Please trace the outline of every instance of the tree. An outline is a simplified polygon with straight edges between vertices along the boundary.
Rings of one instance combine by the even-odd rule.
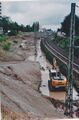
[[[32,29],[30,25],[26,25],[26,32],[32,32]]]
[[[4,16],[4,18],[3,16],[0,22],[1,22],[1,27],[3,27],[3,33],[6,33],[7,32],[9,28],[9,22],[10,24],[9,19],[9,17]]]
[[[39,29],[39,22],[34,22],[32,26],[28,25],[24,26],[22,23],[20,26],[17,22],[13,22],[9,17],[5,16],[3,16],[1,20],[0,18],[0,27],[4,28],[3,29],[3,33],[6,34],[11,35],[15,35],[19,32],[17,31],[28,32],[34,32],[35,30],[38,31]]]
[[[66,34],[68,37],[70,34],[70,28],[71,16],[71,12],[70,14],[66,16],[64,20],[61,24],[61,32],[67,33]],[[75,34],[78,35],[79,35],[79,18],[76,14],[75,16]]]
[[[32,31],[33,31],[36,32],[34,31],[39,31],[39,22],[34,22],[32,26]]]
[[[19,28],[19,26],[15,21],[14,23],[11,19],[10,21],[10,18],[5,16],[1,18],[3,19],[0,20],[0,24],[3,29],[3,33],[6,34],[4,33],[8,33],[8,29],[10,31],[14,31],[18,32]]]
[[[10,22],[9,29],[10,30],[16,30],[17,34],[19,30],[19,26],[18,23],[14,22],[12,22],[11,24]]]

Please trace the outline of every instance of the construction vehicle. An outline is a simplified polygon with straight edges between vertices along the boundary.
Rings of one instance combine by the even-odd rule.
[[[49,69],[49,76],[50,80],[48,81],[49,89],[50,91],[61,90],[65,90],[67,81],[66,77],[61,73],[58,66],[57,65],[55,57],[53,61],[53,65],[52,69]]]

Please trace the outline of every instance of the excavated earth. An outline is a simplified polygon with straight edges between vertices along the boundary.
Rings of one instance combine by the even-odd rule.
[[[41,76],[40,67],[41,69],[39,62],[32,61],[28,60],[28,58],[30,55],[34,55],[34,35],[32,32],[30,35],[28,34],[23,35],[19,37],[13,37],[9,39],[13,40],[16,39],[17,43],[12,46],[10,53],[6,53],[8,54],[6,56],[1,58],[0,65],[0,84],[1,102],[1,106],[2,120],[45,120],[64,118],[64,117],[63,113],[56,111],[56,110],[50,101],[43,96],[41,94],[38,90],[40,82],[41,82]],[[24,45],[26,46],[22,46],[22,42]],[[13,56],[14,55],[16,56]],[[9,56],[11,57],[8,57]]]

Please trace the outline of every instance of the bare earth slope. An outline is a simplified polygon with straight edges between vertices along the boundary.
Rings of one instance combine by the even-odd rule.
[[[1,97],[2,115],[2,120],[36,120],[34,119],[39,120],[37,119],[41,120],[45,118],[64,118],[64,116],[60,113],[57,112],[50,101],[42,96],[38,91],[38,87],[41,80],[40,66],[38,62],[29,61],[26,59],[27,60],[15,63],[10,63],[8,62],[4,64],[4,62],[0,67],[0,87]]]

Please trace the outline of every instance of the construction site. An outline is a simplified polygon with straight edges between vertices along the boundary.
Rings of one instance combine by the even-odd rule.
[[[2,48],[2,43],[0,43],[0,94],[1,98],[0,101],[1,105],[0,106],[1,109],[0,114],[1,112],[0,119],[3,120],[44,120],[65,119],[72,118],[74,119],[79,118],[79,61],[75,62],[74,57],[74,48],[79,49],[79,46],[75,46],[74,44],[75,36],[75,9],[77,5],[73,2],[71,5],[71,13],[70,32],[69,51],[68,56],[65,56],[61,49],[60,49],[51,42],[50,38],[51,34],[50,36],[47,31],[43,30],[42,32],[40,31],[36,32],[36,30],[34,27],[34,32],[21,32],[23,33],[16,35],[18,36],[11,36],[7,37],[6,42],[11,42],[11,46],[9,51],[5,52]],[[0,32],[1,36],[3,31],[1,27]],[[67,66],[61,68],[60,64],[62,63],[62,66]],[[75,81],[76,85],[75,87],[74,81]],[[66,70],[65,68],[67,68],[67,72]]]

